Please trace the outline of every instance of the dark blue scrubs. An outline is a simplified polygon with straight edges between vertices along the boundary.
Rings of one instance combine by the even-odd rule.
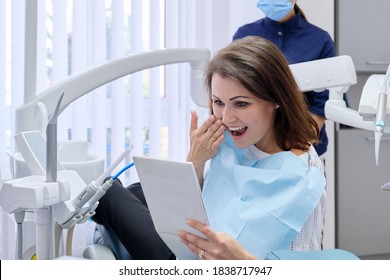
[[[248,36],[259,36],[270,40],[281,50],[290,64],[303,62],[332,57],[336,55],[333,41],[328,33],[324,30],[310,23],[306,20],[302,18],[299,13],[287,22],[279,23],[268,18],[263,18],[254,22],[243,25],[237,30],[233,37],[234,40]],[[325,103],[328,99],[330,93],[326,90],[322,92],[304,92],[309,105],[309,109],[311,113],[324,117],[325,116],[324,109]],[[324,154],[327,149],[328,140],[324,125],[320,132],[320,143],[315,147],[318,155]]]

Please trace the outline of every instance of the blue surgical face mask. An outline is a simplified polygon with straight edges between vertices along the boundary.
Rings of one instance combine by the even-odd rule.
[[[278,21],[282,19],[287,16],[289,12],[293,9],[293,5],[290,0],[259,0],[257,4],[257,7],[264,13],[266,17],[270,18],[271,20]]]

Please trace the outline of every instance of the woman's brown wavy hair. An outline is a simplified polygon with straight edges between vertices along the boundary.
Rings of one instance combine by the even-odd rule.
[[[300,90],[295,80],[287,62],[284,56],[281,52],[273,43],[266,39],[256,36],[249,36],[244,38],[234,41],[226,47],[222,49],[212,58],[207,67],[206,71],[205,84],[211,100],[211,84],[213,75],[216,73],[224,77],[228,77],[236,80],[250,92],[255,96],[261,99],[276,103],[280,106],[276,111],[274,124],[275,136],[277,143],[281,149],[287,151],[295,148],[307,151],[311,144],[318,144],[319,130],[318,126],[309,113],[304,95]]]

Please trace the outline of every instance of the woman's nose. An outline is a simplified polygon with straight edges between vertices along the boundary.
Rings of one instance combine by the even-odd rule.
[[[226,124],[227,124],[231,123],[237,119],[235,115],[234,110],[231,109],[227,107],[225,107],[222,113],[222,122]]]

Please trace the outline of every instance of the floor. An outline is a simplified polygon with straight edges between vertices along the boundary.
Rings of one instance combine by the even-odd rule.
[[[363,260],[390,260],[390,253],[388,253],[386,254],[371,255],[365,256],[360,256],[358,257],[362,259]]]

